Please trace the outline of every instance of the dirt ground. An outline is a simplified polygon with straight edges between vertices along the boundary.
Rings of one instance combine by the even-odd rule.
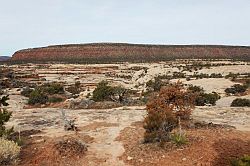
[[[250,132],[246,132],[238,131],[233,129],[217,128],[218,127],[213,128],[189,129],[185,129],[189,142],[187,145],[180,147],[171,146],[167,146],[163,148],[156,144],[142,144],[144,130],[141,123],[136,123],[129,127],[128,127],[123,130],[118,138],[119,141],[122,141],[125,149],[125,153],[120,157],[125,163],[130,165],[147,166],[157,165],[158,166],[164,165],[169,166],[195,166],[193,165],[202,166],[225,166],[230,165],[230,160],[242,156],[245,154],[250,154]]]

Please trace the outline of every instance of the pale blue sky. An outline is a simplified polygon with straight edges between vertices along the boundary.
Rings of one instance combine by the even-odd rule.
[[[0,55],[11,55],[18,49],[50,45],[53,44],[78,43],[103,42],[118,42],[141,43],[166,44],[215,44],[238,45],[250,45],[250,0],[0,0]]]

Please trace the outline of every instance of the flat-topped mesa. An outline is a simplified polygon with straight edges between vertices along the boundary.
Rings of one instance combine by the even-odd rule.
[[[36,48],[26,49],[15,52],[11,59],[13,61],[22,61],[26,62],[39,61],[60,61],[83,62],[121,62],[125,61],[132,62],[144,62],[157,61],[177,59],[187,59],[191,58],[208,59],[233,59],[250,60],[250,46],[234,46],[212,45],[159,45],[137,44],[115,43],[92,43],[90,44],[80,44],[58,45]]]

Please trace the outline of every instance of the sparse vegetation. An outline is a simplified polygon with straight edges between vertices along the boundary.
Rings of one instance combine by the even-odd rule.
[[[13,141],[8,140],[1,138],[0,139],[0,165],[6,165],[17,164],[18,160],[18,158],[21,148]]]
[[[246,155],[242,157],[241,158],[232,160],[231,162],[231,166],[250,166],[250,155]]]
[[[202,87],[193,85],[189,85],[188,90],[189,90],[194,93],[204,93],[204,89]]]
[[[247,90],[248,86],[246,85],[234,84],[236,85],[231,86],[233,87],[227,88],[226,87],[225,92],[228,94],[233,94],[234,95],[239,93],[243,93]]]
[[[56,95],[60,95],[64,94],[64,89],[62,85],[58,83],[52,83],[50,84],[46,83],[46,84],[39,86],[35,87],[34,89],[26,88],[21,92],[21,95],[28,97],[29,97],[28,102],[28,104],[32,105],[39,104],[46,104],[47,102],[56,103],[54,102],[59,102],[63,101],[63,98],[61,97],[53,96]]]
[[[36,89],[30,93],[28,103],[29,104],[33,105],[38,104],[46,104],[47,101],[48,103],[48,96],[42,91],[38,89]]]
[[[37,88],[44,93],[51,95],[56,94],[63,94],[64,92],[64,90],[63,85],[62,85],[58,83],[47,83],[43,85]]]
[[[237,98],[236,100],[235,98],[231,104],[231,107],[250,107],[250,100],[248,99]]]
[[[6,129],[5,125],[9,120],[12,114],[12,113],[8,111],[4,108],[2,107],[4,106],[8,106],[7,100],[9,100],[8,96],[2,96],[4,97],[0,98],[0,137],[8,138],[11,133],[13,132],[13,128],[7,129]]]
[[[26,97],[29,97],[31,93],[31,92],[34,90],[28,87],[24,88],[21,92],[21,96],[22,95]]]
[[[169,83],[165,82],[163,82],[160,77],[155,77],[154,80],[149,80],[146,84],[146,86],[149,92],[153,91],[155,92],[160,91],[161,87],[165,86]]]
[[[216,101],[220,99],[219,93],[218,95],[216,92],[209,93],[205,93],[203,88],[199,87],[201,86],[195,86],[191,85],[188,87],[188,91],[189,90],[194,93],[196,94],[195,103],[196,106],[214,105],[216,104]]]
[[[50,97],[48,99],[49,104],[50,103],[56,103],[64,101],[63,100],[63,98],[54,96]]]
[[[179,146],[184,145],[188,143],[188,141],[185,134],[178,132],[171,134],[171,138],[170,136],[171,142],[172,142],[177,146]]]
[[[75,84],[68,87],[66,90],[74,95],[78,94],[84,89],[81,88],[81,84],[78,80],[76,83],[75,81]]]
[[[197,106],[213,105],[215,105],[217,100],[220,99],[220,96],[215,92],[211,93],[201,93],[196,97],[195,104]]]
[[[108,85],[108,82],[104,81],[102,81],[97,85],[96,89],[93,92],[93,100],[96,101],[111,101],[122,102],[124,101],[124,97],[128,91],[124,88],[119,86],[117,87],[113,87]]]

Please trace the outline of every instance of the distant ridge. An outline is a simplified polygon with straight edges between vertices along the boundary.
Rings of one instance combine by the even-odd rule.
[[[215,45],[163,45],[141,44],[117,43],[89,43],[87,44],[77,44],[57,45],[53,45],[45,47],[33,48],[25,49],[15,52],[11,59],[12,61],[35,62],[58,61],[65,62],[63,61],[72,62],[88,62],[92,63],[113,62],[147,62],[180,59],[198,58],[203,59],[233,59],[250,60],[250,46],[237,46]]]
[[[10,59],[12,57],[6,56],[0,56],[0,61],[6,61]]]

